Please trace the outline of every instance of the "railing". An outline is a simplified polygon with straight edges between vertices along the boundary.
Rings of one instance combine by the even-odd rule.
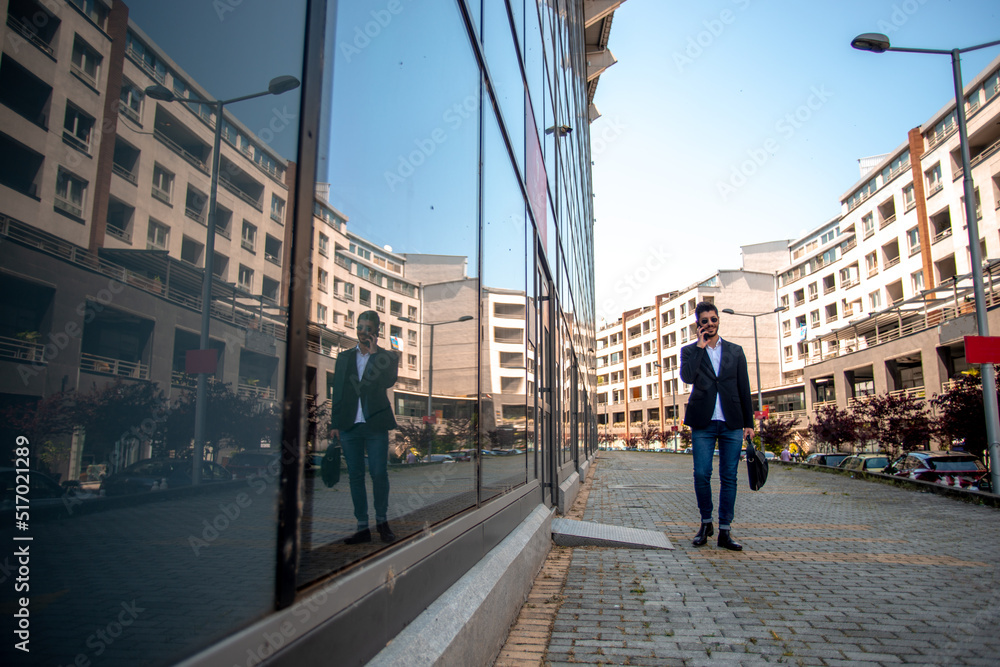
[[[919,244],[918,244],[910,248],[909,249],[909,257],[911,257],[921,252],[921,248]]]
[[[137,185],[137,178],[136,174],[130,171],[123,166],[113,162],[112,171],[116,174],[134,185]]]
[[[89,155],[90,151],[90,147],[88,143],[67,130],[64,130],[62,136],[64,142],[82,152]]]
[[[56,196],[54,199],[54,207],[64,211],[76,217],[82,217],[83,212],[82,208],[60,197]]]
[[[1000,140],[998,140],[985,149],[981,153],[970,159],[970,168],[977,166],[980,163],[1000,150]],[[954,173],[953,179],[957,181],[959,179],[963,177],[964,173],[963,167],[959,166]]]
[[[848,289],[856,286],[860,284],[860,280],[856,278],[845,281],[842,282],[841,289]]]
[[[206,225],[204,210],[200,210],[190,207],[185,207],[185,215],[195,221],[203,225]]]
[[[94,88],[98,88],[98,83],[97,79],[71,61],[70,66],[70,71],[86,83]]]
[[[831,400],[827,401],[817,401],[813,402],[812,406],[814,411],[827,406],[836,406],[836,400]]]
[[[171,139],[160,130],[154,128],[154,136],[170,149],[179,155],[191,164],[206,174],[209,174],[209,169],[205,162],[201,159],[192,154]],[[220,182],[223,180],[220,177]]]
[[[896,220],[896,215],[892,214],[891,216],[887,217],[880,221],[880,230],[886,227]]]
[[[958,382],[954,380],[948,380],[941,383],[941,392],[944,393],[948,392],[955,388],[958,384]]]
[[[928,187],[928,191],[926,196],[929,197],[939,192],[943,189],[943,183],[939,182],[933,184]]]
[[[51,46],[45,42],[27,25],[20,22],[12,15],[9,14],[6,22],[8,27],[12,29],[35,46],[54,59],[54,52]]]
[[[277,212],[272,210],[270,214],[271,219],[280,224],[283,224],[283,218],[281,214]]]
[[[242,200],[251,205],[259,211],[263,212],[263,208],[260,199],[255,199],[250,195],[241,189],[227,178],[221,177],[220,174],[219,182],[224,188]]]
[[[793,301],[795,306],[800,306],[804,304],[805,302],[805,298],[797,298]]]
[[[280,266],[280,259],[278,256],[270,254],[266,252],[264,254],[266,260],[276,265]],[[384,307],[382,310],[384,311]]]
[[[123,101],[119,99],[119,113],[139,125],[141,125],[141,119],[139,113]]]
[[[130,45],[126,50],[126,55],[128,55],[132,61],[150,77],[160,83],[165,83],[165,74],[158,72],[145,61],[142,56],[135,51]]]
[[[828,295],[832,293],[836,290],[836,285],[832,285],[828,286],[824,286],[824,295]]]
[[[154,185],[151,190],[151,193],[153,197],[167,204],[171,203],[170,193]]]
[[[84,372],[113,375],[121,377],[144,380],[149,380],[149,366],[140,362],[132,362],[86,353],[81,353],[80,360],[80,370]]]
[[[124,230],[108,225],[106,229],[107,234],[126,243],[131,243],[131,233],[126,230]]]
[[[44,344],[14,338],[0,337],[0,358],[11,359],[21,362],[39,364],[46,363],[43,354]]]
[[[935,235],[932,240],[932,244],[935,244],[944,239],[952,235],[952,227],[947,227]]]
[[[869,278],[874,276],[878,274],[879,270],[877,265],[869,267],[868,268],[867,275]]]
[[[883,267],[887,270],[899,264],[902,258],[898,255],[894,257],[886,260]]]
[[[270,387],[253,385],[247,383],[239,382],[237,385],[237,391],[238,395],[258,398],[270,400],[276,400],[276,390]]]
[[[888,395],[893,396],[906,396],[914,398],[925,398],[925,387],[921,386],[919,387],[913,387],[905,389],[896,390],[888,392]]]
[[[843,245],[841,253],[845,253],[857,246],[857,242],[855,237]]]
[[[864,239],[866,240],[874,235],[875,232],[874,227],[868,228],[867,226],[864,230]]]
[[[182,371],[173,370],[171,373],[171,386],[193,389],[197,387],[197,375],[190,375]]]
[[[41,231],[14,218],[0,214],[0,234],[9,240],[56,257],[88,270],[103,274],[113,279],[196,311],[201,311],[201,298],[175,290],[157,280],[152,280],[90,253],[85,249]],[[260,320],[257,316],[245,313],[241,307],[236,307],[230,302],[214,300],[211,305],[212,316],[244,328],[252,328],[269,334],[282,341],[286,338],[285,324],[271,320]]]

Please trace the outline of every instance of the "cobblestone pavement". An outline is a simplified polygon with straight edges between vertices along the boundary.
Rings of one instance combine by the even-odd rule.
[[[793,665],[1000,665],[1000,589],[997,584],[1000,558],[1000,512],[931,494],[790,466],[772,465],[767,485],[759,492],[749,491],[742,466],[733,536],[745,546],[740,554],[718,548],[714,539],[699,549],[690,545],[699,523],[693,490],[691,457],[683,455],[601,451],[593,474],[583,518],[590,521],[665,531],[676,547],[675,551],[580,548],[553,551],[552,559],[569,562],[558,601],[542,661],[508,642],[497,664],[752,665],[778,663]],[[549,568],[547,581],[561,578]],[[718,478],[712,482],[717,502]]]

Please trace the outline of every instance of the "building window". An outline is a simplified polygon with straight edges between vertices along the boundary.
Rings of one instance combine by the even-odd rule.
[[[174,174],[170,172],[158,164],[154,164],[152,184],[152,196],[167,204],[171,204],[172,194],[174,179]]]
[[[272,193],[271,212],[270,214],[272,219],[280,224],[283,224],[284,218],[285,201],[276,195]]]
[[[282,241],[266,233],[265,238],[265,246],[264,251],[265,259],[270,262],[280,266],[281,262],[282,246]]]
[[[940,163],[937,163],[925,172],[925,176],[927,188],[927,196],[929,197],[939,191],[943,188],[941,173],[941,167]]]
[[[402,317],[402,304],[399,302],[394,300],[390,300],[389,309],[390,307],[390,314],[397,317]]]
[[[86,202],[87,182],[60,167],[57,174],[54,208],[67,213],[78,218],[82,218]]]
[[[344,283],[344,288],[343,293],[345,299],[352,301],[354,300],[354,284],[350,283]]]
[[[903,187],[902,194],[904,205],[904,210],[908,211],[915,206],[915,200],[914,187],[912,183],[911,183]]]
[[[815,282],[808,285],[808,297],[810,301],[814,300],[818,298],[818,286]]]
[[[417,319],[417,308],[414,306],[408,306],[407,311],[407,315],[408,319],[415,320]]]
[[[147,249],[168,250],[169,234],[171,228],[150,218],[147,236]]]
[[[254,271],[248,267],[241,264],[239,268],[238,283],[239,287],[251,293],[253,289],[253,283]]]
[[[371,291],[364,288],[359,288],[359,305],[371,307]]]
[[[279,291],[280,285],[279,281],[273,279],[265,275],[266,276],[262,276],[261,293],[263,297],[273,302],[277,302],[279,297]]]
[[[920,251],[920,244],[918,228],[915,227],[907,231],[907,242],[909,250],[909,254],[912,255]]]
[[[385,297],[381,295],[376,295],[376,311],[381,313],[385,313]]]
[[[119,109],[120,113],[134,122],[141,125],[141,119],[143,95],[137,86],[127,79],[123,79],[120,95],[120,100]]]
[[[89,153],[94,119],[81,111],[71,104],[67,103],[65,114],[63,138],[67,144],[85,153]]]
[[[874,234],[875,229],[874,224],[874,217],[872,213],[869,213],[862,218],[862,224],[864,236],[866,239],[870,237]]]
[[[327,271],[321,268],[317,269],[317,284],[319,289],[324,292],[328,292],[328,277],[329,275]]]
[[[321,232],[319,235],[319,253],[324,256],[328,256],[329,248],[329,239],[326,235]]]
[[[256,239],[257,230],[256,226],[246,220],[243,220],[241,239],[241,244],[244,249],[254,252]]]
[[[880,289],[876,291],[869,294],[869,298],[870,302],[870,310],[874,312],[882,307],[882,302]]]
[[[202,266],[202,259],[204,255],[204,245],[184,235],[182,239],[181,256],[182,260],[198,267]]]
[[[71,70],[84,81],[93,87],[98,87],[98,81],[100,70],[101,57],[99,53],[77,35],[75,35],[73,49],[71,59]]]
[[[866,266],[869,278],[870,277],[878,273],[878,263],[877,252],[872,252],[866,256]]]
[[[811,327],[816,328],[820,326],[820,318],[819,309],[811,311],[810,315]]]
[[[923,271],[921,270],[916,272],[911,275],[913,290],[915,295],[924,290],[924,278]]]
[[[316,313],[317,321],[322,324],[325,324],[327,319],[327,307],[322,304],[317,304],[317,309]]]

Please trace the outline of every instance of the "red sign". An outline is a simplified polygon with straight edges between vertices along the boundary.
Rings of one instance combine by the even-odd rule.
[[[990,336],[964,336],[966,352],[966,358],[967,362],[980,364],[985,363],[1000,363],[1000,337]]]
[[[436,424],[437,420],[436,415],[424,415],[422,418],[423,422],[429,424]]]
[[[207,350],[187,350],[185,360],[185,372],[190,375],[196,375],[202,373],[211,374],[215,374],[217,370],[217,351],[213,349]]]

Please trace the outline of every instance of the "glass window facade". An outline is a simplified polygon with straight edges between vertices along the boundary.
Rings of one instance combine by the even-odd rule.
[[[533,510],[562,503],[596,449],[592,197],[582,2],[305,3],[85,2],[52,0],[41,13],[59,21],[48,51],[27,43],[2,50],[1,71],[30,73],[49,97],[4,95],[14,125],[0,128],[0,232],[0,406],[2,412],[0,540],[31,537],[30,650],[38,664],[252,664],[311,640],[342,647],[346,662],[365,662]],[[51,143],[35,121],[39,113],[64,121]],[[0,605],[17,611],[20,595],[4,585]],[[8,613],[2,627],[10,638],[19,621]]]

